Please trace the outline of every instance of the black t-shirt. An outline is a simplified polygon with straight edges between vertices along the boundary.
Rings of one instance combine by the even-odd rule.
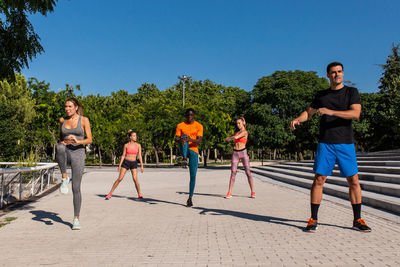
[[[361,104],[359,93],[356,88],[344,86],[342,89],[336,90],[329,89],[321,91],[317,93],[311,105],[312,108],[316,109],[325,107],[332,110],[341,111],[349,110],[352,104]],[[352,126],[352,120],[340,118],[335,116],[323,115],[320,120],[320,131],[319,142],[325,143],[344,144],[349,144],[354,143],[354,138]]]

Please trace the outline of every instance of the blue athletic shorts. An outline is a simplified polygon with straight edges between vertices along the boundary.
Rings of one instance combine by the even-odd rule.
[[[316,156],[314,161],[314,165],[313,169],[315,173],[325,176],[331,175],[336,163],[338,164],[340,171],[340,176],[345,177],[351,176],[357,174],[358,172],[356,153],[354,144],[340,144],[322,143],[318,143]]]

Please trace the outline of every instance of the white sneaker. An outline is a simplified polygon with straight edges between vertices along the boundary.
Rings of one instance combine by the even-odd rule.
[[[80,219],[74,218],[73,223],[72,230],[80,230],[81,228],[81,226],[79,220]]]
[[[60,189],[59,189],[61,194],[68,194],[69,188],[68,190],[68,186],[70,179],[68,176],[67,178],[63,178],[61,184]]]

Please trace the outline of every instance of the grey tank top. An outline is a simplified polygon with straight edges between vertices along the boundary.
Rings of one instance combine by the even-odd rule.
[[[81,125],[81,120],[82,116],[79,116],[78,123],[76,128],[70,129],[65,128],[65,119],[64,121],[61,130],[64,140],[65,140],[68,135],[74,135],[79,140],[83,140],[84,138],[84,131]]]

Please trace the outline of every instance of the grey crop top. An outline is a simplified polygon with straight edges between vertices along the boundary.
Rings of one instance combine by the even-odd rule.
[[[70,129],[65,128],[65,119],[64,121],[61,130],[62,135],[64,140],[66,140],[66,137],[69,135],[74,135],[79,140],[83,140],[84,138],[84,131],[81,125],[81,120],[82,116],[79,116],[77,127]]]

